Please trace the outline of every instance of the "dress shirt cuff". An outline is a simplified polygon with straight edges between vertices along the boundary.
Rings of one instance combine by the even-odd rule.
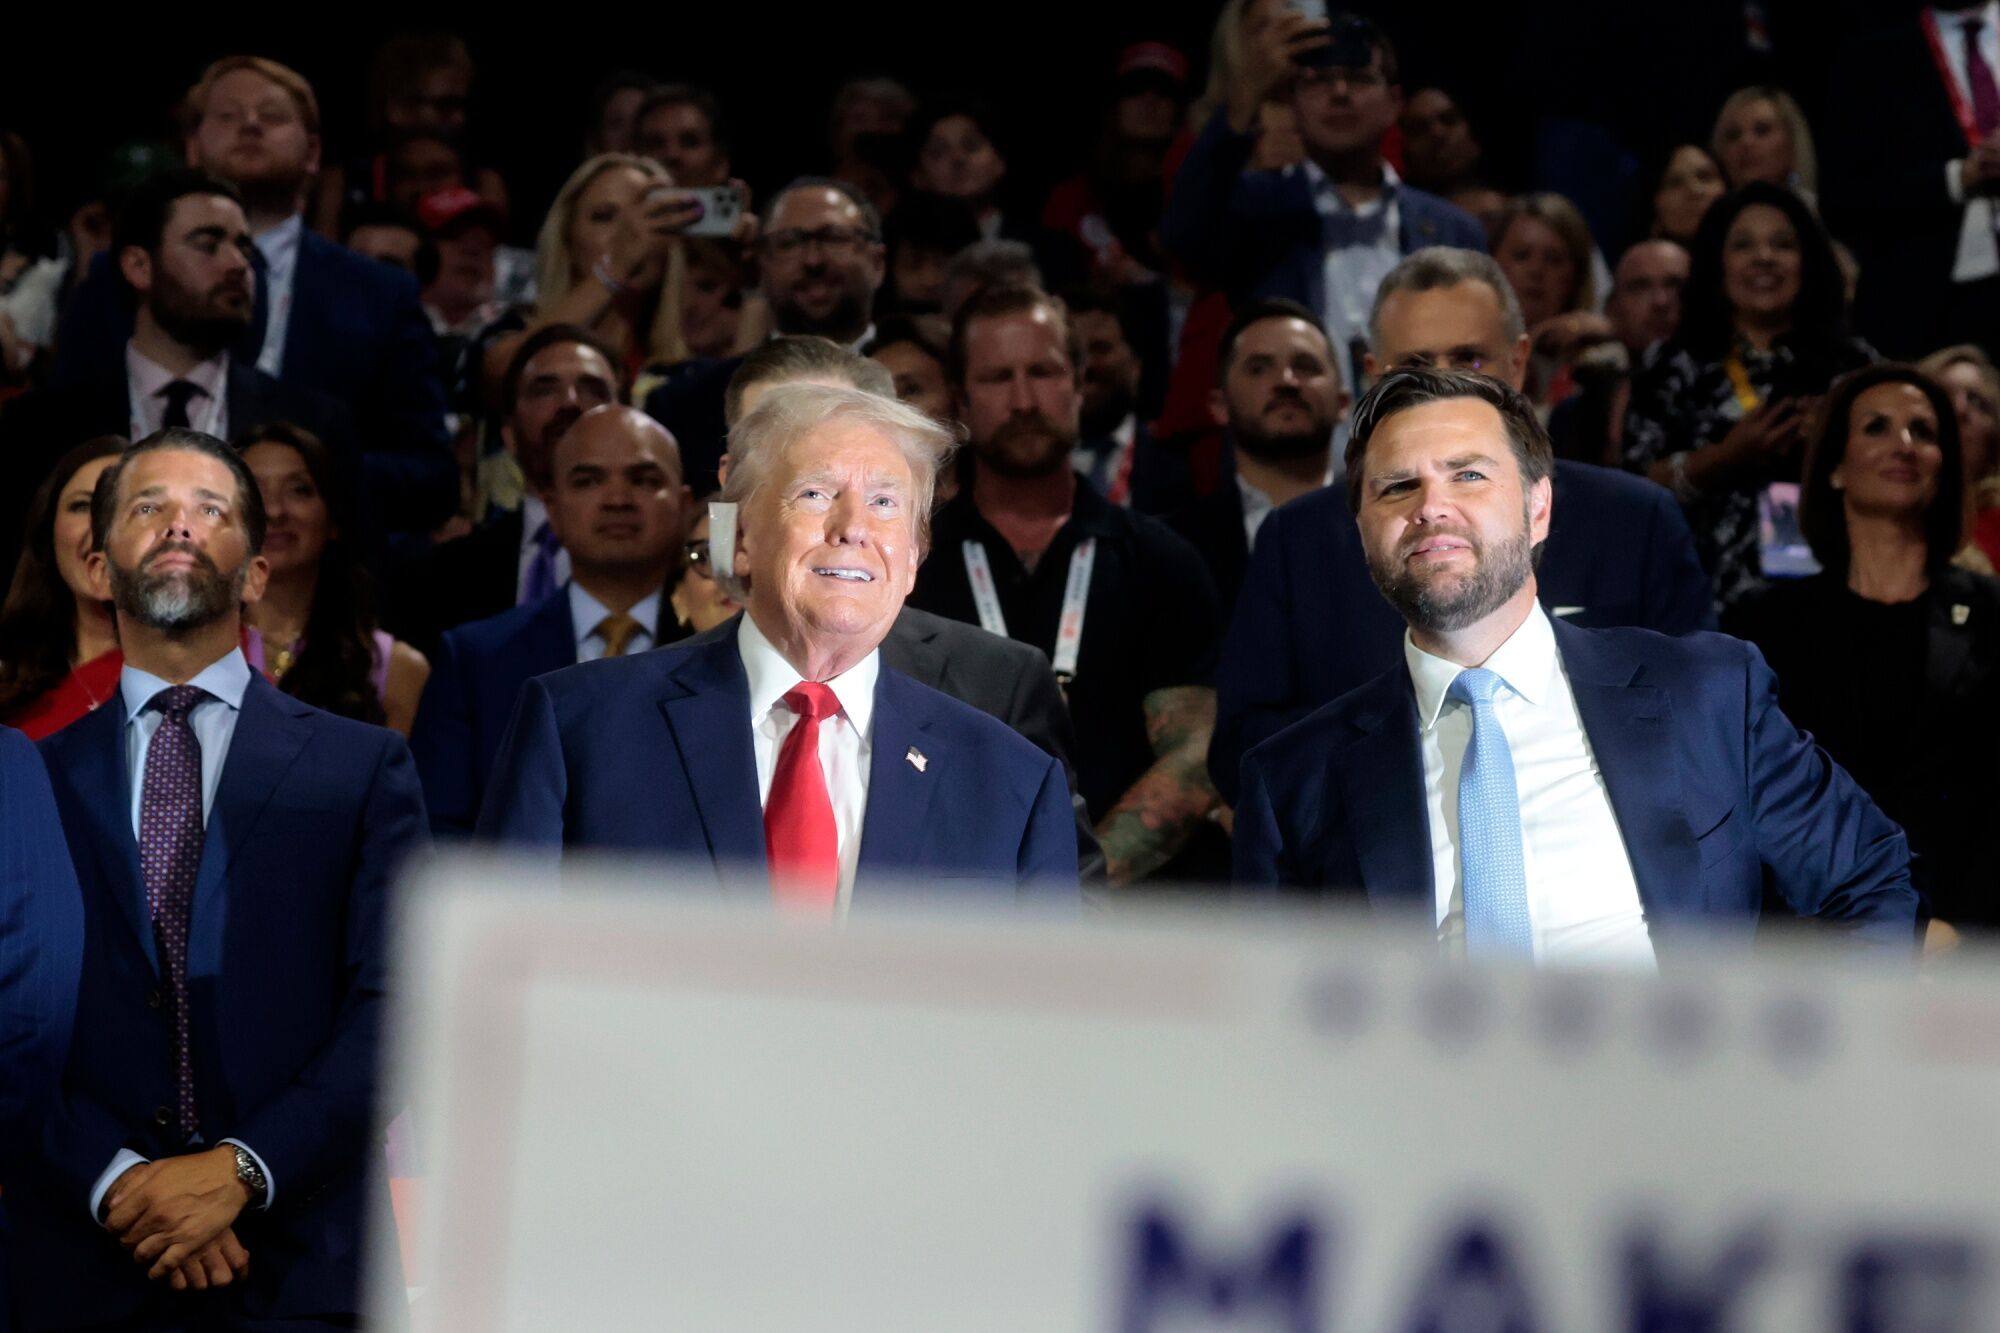
[[[241,1140],[231,1137],[220,1139],[219,1144],[227,1144],[242,1147],[252,1158],[263,1175],[266,1183],[266,1189],[263,1201],[258,1206],[260,1210],[268,1210],[275,1202],[275,1179],[263,1158],[249,1145]]]
[[[94,1184],[89,1200],[90,1214],[93,1221],[103,1226],[102,1210],[103,1200],[114,1182],[133,1166],[146,1163],[151,1160],[129,1149],[120,1149]]]
[[[1965,158],[1949,160],[1945,165],[1945,177],[1947,191],[1952,203],[1961,205],[1966,201],[1962,178]]]

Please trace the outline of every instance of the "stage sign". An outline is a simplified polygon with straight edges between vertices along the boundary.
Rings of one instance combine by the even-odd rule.
[[[560,894],[534,888],[539,872],[448,860],[412,892],[397,1073],[416,1114],[424,1196],[413,1309],[419,1329],[980,1330],[1590,1330],[1968,1330],[2000,1328],[2000,968],[1988,957],[1929,974],[1794,951],[1671,959],[1661,976],[1475,969],[1411,951],[1352,916],[1116,911],[1059,919],[988,914],[859,914],[838,929],[775,921],[763,907],[677,896],[671,869],[570,872]],[[399,1273],[378,1268],[384,1304],[405,1299]]]

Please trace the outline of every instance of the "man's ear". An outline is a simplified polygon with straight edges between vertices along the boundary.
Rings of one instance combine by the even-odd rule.
[[[1229,418],[1227,396],[1219,386],[1210,390],[1208,399],[1209,413],[1212,423],[1218,427],[1227,427]]]
[[[91,552],[85,559],[84,573],[93,598],[98,601],[109,602],[113,600],[107,559],[101,548]]]
[[[1549,531],[1552,507],[1552,480],[1548,477],[1543,477],[1535,482],[1529,493],[1530,531],[1531,544],[1537,544],[1546,540]]]
[[[150,292],[153,278],[152,256],[140,246],[130,245],[119,252],[117,259],[120,273],[131,287],[143,296]]]
[[[259,554],[250,558],[247,563],[244,585],[241,601],[245,605],[252,605],[262,600],[267,587],[269,574],[269,563],[263,555]]]

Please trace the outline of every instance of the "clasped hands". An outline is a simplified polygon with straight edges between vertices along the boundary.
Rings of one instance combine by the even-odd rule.
[[[248,1273],[249,1256],[233,1231],[233,1223],[250,1200],[250,1190],[236,1176],[234,1147],[225,1143],[212,1149],[135,1165],[119,1176],[106,1196],[106,1225],[139,1264],[146,1265],[149,1280],[166,1280],[175,1291],[225,1286]]]

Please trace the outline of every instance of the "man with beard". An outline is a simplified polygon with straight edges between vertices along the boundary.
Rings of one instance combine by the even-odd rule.
[[[1081,442],[1071,464],[1101,494],[1114,503],[1157,514],[1177,506],[1186,499],[1186,466],[1164,456],[1139,418],[1139,399],[1143,365],[1132,345],[1116,300],[1087,291],[1073,291],[1063,297],[1081,350]]]
[[[1225,798],[1234,798],[1241,757],[1251,746],[1396,664],[1403,624],[1374,592],[1358,531],[1340,490],[1323,487],[1275,510],[1259,530],[1217,671],[1218,716],[1209,769]],[[1538,586],[1550,616],[1588,626],[1632,625],[1672,635],[1714,627],[1712,592],[1679,505],[1665,489],[1620,470],[1558,459],[1551,478],[1557,506]],[[1372,348],[1363,363],[1371,376],[1396,367],[1438,367],[1486,373],[1518,388],[1525,377],[1529,346],[1518,302],[1494,260],[1482,252],[1433,247],[1406,258],[1383,280],[1371,318]]]
[[[881,221],[873,205],[852,185],[822,177],[802,177],[785,186],[771,201],[758,244],[761,290],[772,311],[775,335],[819,335],[857,352],[874,336],[873,305],[886,273]],[[646,397],[644,409],[662,423],[681,444],[689,484],[697,496],[713,492],[726,435],[725,395],[742,357],[690,361],[669,370],[667,380]]]
[[[1216,580],[1226,610],[1233,607],[1253,544],[1263,523],[1275,508],[1330,483],[1333,430],[1345,416],[1351,398],[1342,381],[1333,349],[1310,311],[1294,302],[1273,298],[1251,304],[1237,315],[1219,343],[1218,386],[1212,391],[1211,408],[1229,437],[1216,490],[1170,515],[1169,524],[1201,552]]]
[[[19,1228],[10,1259],[25,1327],[342,1326],[359,1320],[362,1230],[389,1227],[374,1099],[379,1028],[386,1002],[389,884],[424,840],[422,801],[409,751],[393,732],[332,716],[286,696],[249,669],[240,646],[242,608],[265,590],[264,509],[250,470],[219,438],[169,427],[128,448],[94,492],[89,576],[97,595],[113,604],[124,664],[118,691],[107,704],[41,746],[87,910],[75,1033],[54,1104],[34,1128],[37,1163],[6,1196]]]
[[[967,484],[936,516],[932,557],[920,569],[911,605],[1032,644],[1051,656],[1076,725],[1076,771],[1114,886],[1145,879],[1169,867],[1181,877],[1211,877],[1221,870],[1217,838],[1196,839],[1218,803],[1201,765],[1214,715],[1211,676],[1220,618],[1214,586],[1195,551],[1157,520],[1111,504],[1079,479],[1069,463],[1079,437],[1078,356],[1062,303],[1032,288],[1004,288],[975,295],[956,320],[948,358],[975,461]]]
[[[1548,616],[1537,599],[1535,560],[1551,529],[1553,450],[1531,404],[1515,389],[1483,375],[1417,368],[1389,372],[1359,404],[1347,453],[1347,488],[1373,580],[1406,624],[1402,662],[1251,751],[1244,761],[1235,846],[1238,881],[1332,897],[1365,896],[1378,911],[1418,918],[1448,954],[1537,963],[1609,963],[1648,969],[1683,937],[1750,936],[1769,886],[1796,914],[1836,923],[1860,944],[1888,953],[1911,953],[1916,906],[1904,833],[1778,709],[1776,679],[1752,646],[1709,632],[1673,639],[1633,629],[1586,630]]]
[[[252,243],[243,204],[233,187],[191,169],[163,172],[135,190],[116,222],[111,252],[132,306],[131,331],[118,366],[85,382],[26,395],[0,416],[0,479],[4,479],[4,519],[0,519],[0,568],[10,569],[18,553],[20,509],[55,459],[85,439],[107,434],[136,439],[164,426],[193,427],[224,438],[268,421],[286,420],[314,431],[345,466],[355,466],[354,431],[344,406],[327,396],[274,379],[232,350],[252,319]]]
[[[488,489],[494,505],[471,532],[426,549],[389,581],[384,622],[400,637],[431,657],[444,630],[549,597],[570,578],[570,559],[549,518],[545,497],[551,484],[550,460],[556,440],[585,412],[622,398],[615,354],[596,335],[577,325],[553,324],[534,331],[515,351],[500,385],[502,453],[492,461],[502,478]]]
[[[319,110],[312,86],[293,69],[261,57],[235,54],[213,62],[189,91],[183,105],[187,165],[233,185],[240,192],[255,245],[254,309],[231,348],[237,359],[296,387],[326,394],[349,406],[364,444],[364,519],[387,531],[427,531],[450,514],[456,498],[435,342],[413,278],[363,258],[306,229],[303,212],[308,189],[320,165]],[[119,264],[99,259],[82,279],[63,312],[52,376],[56,384],[86,383],[116,370],[133,321],[119,298]]]

